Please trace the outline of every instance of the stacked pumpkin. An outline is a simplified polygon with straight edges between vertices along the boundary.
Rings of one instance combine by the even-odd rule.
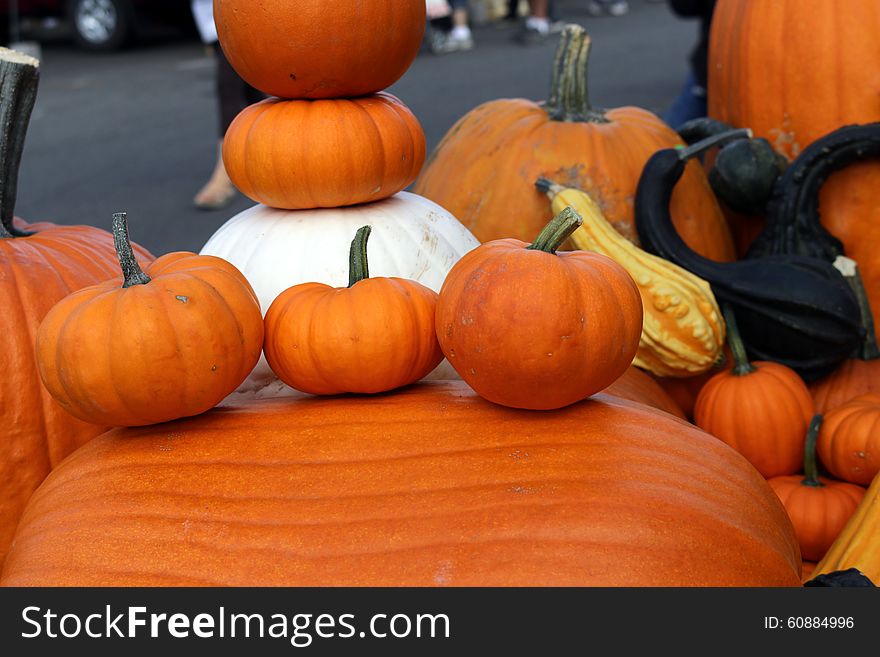
[[[425,3],[420,0],[377,0],[332,8],[333,20],[328,20],[326,2],[307,0],[294,3],[278,0],[256,3],[245,0],[217,0],[214,11],[220,42],[231,64],[245,80],[271,97],[244,110],[231,125],[223,143],[223,158],[234,185],[259,205],[233,218],[210,239],[201,252],[225,258],[238,267],[253,285],[265,314],[278,295],[292,285],[315,281],[339,288],[349,283],[348,248],[358,228],[371,225],[369,264],[372,275],[414,280],[437,292],[452,264],[478,243],[448,211],[422,197],[401,191],[417,178],[426,156],[425,138],[418,120],[399,99],[383,90],[405,73],[417,54],[425,27]],[[241,390],[246,396],[270,396],[289,393],[263,359]],[[446,377],[452,372],[447,366],[439,373]]]

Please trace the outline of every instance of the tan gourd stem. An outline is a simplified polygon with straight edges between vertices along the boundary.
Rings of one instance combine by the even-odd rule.
[[[362,280],[369,278],[369,273],[367,253],[367,244],[371,231],[371,226],[367,225],[362,227],[357,231],[350,248],[349,265],[349,288]]]
[[[804,470],[805,478],[801,481],[802,485],[814,487],[820,487],[824,486],[819,479],[816,455],[816,445],[819,431],[823,421],[823,417],[820,413],[812,418],[805,441],[804,462]]]
[[[550,94],[545,108],[551,118],[556,121],[579,122],[608,123],[605,112],[591,107],[589,100],[587,81],[589,55],[591,46],[591,38],[581,26],[571,24],[565,27],[555,55]]]
[[[151,279],[141,269],[134,255],[129,237],[127,222],[127,216],[125,212],[113,214],[112,231],[116,251],[124,279],[122,288],[126,288],[149,283]]]
[[[23,236],[29,234],[14,228],[13,221],[17,190],[18,173],[28,125],[36,97],[39,78],[39,63],[36,59],[5,48],[0,48],[0,119],[0,238],[9,238]]]
[[[734,366],[731,372],[737,376],[743,376],[755,372],[757,368],[749,362],[744,344],[741,339],[734,313],[730,305],[725,304],[722,310],[727,328],[728,342],[734,358]]]
[[[538,250],[553,254],[582,224],[582,217],[570,207],[567,207],[553,218],[544,228],[532,244],[525,248],[531,250]]]

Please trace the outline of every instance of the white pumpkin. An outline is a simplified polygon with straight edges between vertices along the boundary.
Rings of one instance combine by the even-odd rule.
[[[264,314],[274,299],[289,286],[306,282],[319,282],[340,288],[348,285],[348,255],[351,242],[358,228],[370,224],[372,230],[368,245],[369,276],[393,276],[415,280],[438,292],[449,270],[466,253],[480,244],[475,237],[446,210],[426,198],[404,191],[391,197],[374,203],[338,208],[288,211],[258,205],[230,218],[207,242],[200,253],[222,257],[236,266],[247,278],[255,290]],[[237,391],[239,397],[267,397],[289,394],[290,390],[272,373],[263,357],[249,377]],[[459,378],[445,360],[429,378]]]

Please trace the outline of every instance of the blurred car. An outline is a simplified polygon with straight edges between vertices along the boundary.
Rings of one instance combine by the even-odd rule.
[[[0,0],[0,20],[7,22],[11,34],[13,16],[17,6],[18,15],[23,22],[44,19],[57,19],[69,23],[75,41],[84,48],[94,50],[110,50],[118,48],[151,25],[177,25],[192,29],[192,18],[189,0]]]

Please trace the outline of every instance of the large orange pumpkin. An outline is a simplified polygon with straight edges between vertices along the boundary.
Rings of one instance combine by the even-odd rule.
[[[131,252],[124,212],[114,215],[113,230],[124,280],[113,279],[80,290],[57,303],[40,324],[36,338],[37,362],[42,380],[51,394],[68,412],[82,419],[112,426],[134,426],[162,422],[206,412],[235,390],[253,369],[262,353],[263,322],[257,298],[246,279],[233,265],[217,257],[181,252],[165,254],[142,271]]]
[[[557,252],[558,246],[583,223],[580,215],[567,207],[546,226],[531,245],[515,239],[496,240],[482,245],[465,255],[449,272],[440,292],[436,313],[436,330],[442,351],[456,372],[479,394],[493,402],[519,408],[538,410],[560,408],[600,391],[620,377],[632,363],[638,347],[642,329],[642,303],[638,288],[626,270],[608,257],[589,251]]]
[[[792,159],[816,139],[844,125],[880,121],[880,69],[874,64],[880,60],[880,5],[874,0],[848,0],[844,3],[821,0],[775,0],[771,3],[746,0],[718,0],[713,19],[710,46],[708,93],[709,115],[736,126],[751,128],[756,136],[766,137],[778,152]],[[842,240],[847,254],[859,263],[874,310],[875,321],[880,321],[880,166],[880,161],[865,161],[832,175],[821,190],[821,222],[832,234]]]
[[[688,424],[643,406],[604,395],[560,410],[540,413],[510,409],[484,401],[460,381],[409,386],[393,394],[262,400],[159,426],[111,431],[77,452],[34,495],[19,528],[0,583],[7,586],[66,585],[517,586],[521,585],[722,586],[799,586],[801,561],[793,530],[780,502],[757,472],[733,450]]]
[[[479,106],[457,122],[438,145],[413,189],[449,210],[482,242],[503,238],[532,239],[552,216],[546,200],[533,184],[542,176],[566,187],[583,189],[598,203],[608,221],[623,235],[638,245],[633,209],[635,191],[644,164],[656,151],[682,143],[678,135],[653,114],[636,106],[605,110],[591,107],[585,87],[590,40],[582,27],[571,25],[564,31],[557,55],[549,100],[545,104],[523,99],[498,99]],[[691,163],[672,195],[671,210],[677,230],[689,246],[704,256],[717,260],[733,260],[736,254],[730,232],[699,163]]]
[[[214,17],[220,42],[226,57],[242,78],[265,93],[284,98],[334,98],[366,95],[389,87],[403,75],[417,55],[425,29],[426,8],[424,0],[360,0],[356,2],[332,0],[214,0]]]
[[[0,331],[5,338],[3,352],[3,375],[0,379],[0,553],[1,563],[10,544],[19,516],[31,494],[50,471],[70,453],[107,428],[77,420],[60,407],[41,384],[34,354],[34,338],[39,323],[54,304],[75,290],[101,281],[119,272],[112,237],[108,232],[88,226],[57,226],[50,223],[27,224],[13,217],[18,169],[28,121],[37,89],[38,72],[36,60],[0,49],[0,173],[0,309]],[[138,256],[145,263],[153,258],[145,249],[134,247]]]
[[[390,94],[383,92],[361,98],[325,100],[282,100],[270,98],[246,108],[230,125],[223,142],[223,158],[228,174],[238,189],[256,202],[281,209],[303,209],[347,206],[383,199],[402,190],[415,180],[424,162],[426,151],[425,138],[419,122],[402,102]]]

